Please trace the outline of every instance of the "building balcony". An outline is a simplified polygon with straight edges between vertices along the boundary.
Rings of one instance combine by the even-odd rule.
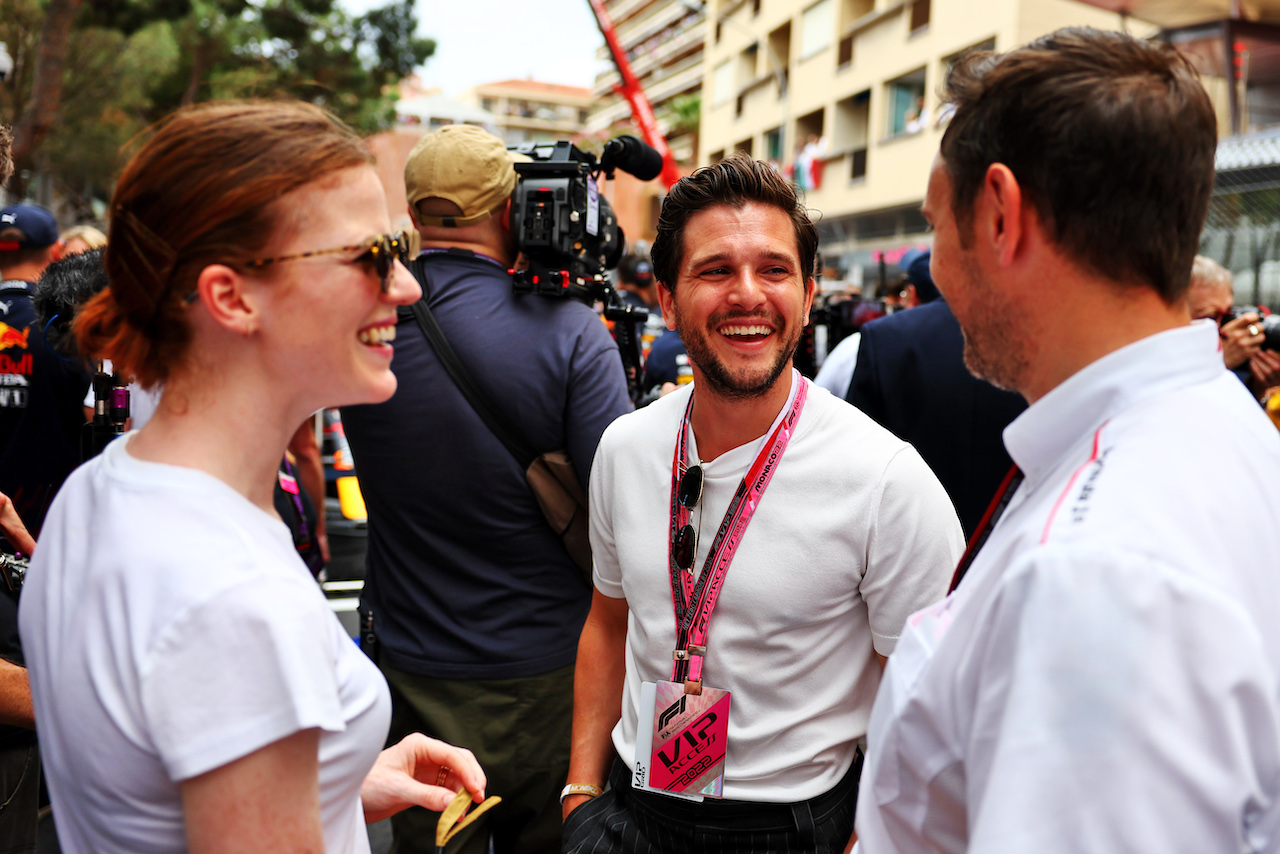
[[[614,14],[613,10],[609,10],[618,40],[626,51],[632,52],[648,38],[685,16],[696,13],[700,24],[705,18],[705,13],[696,10],[696,0],[688,0],[689,6],[679,0],[660,0],[650,6],[649,0],[626,4],[643,11],[639,19],[627,21]],[[607,44],[602,44],[596,49],[595,58],[600,62],[611,61],[611,54]]]
[[[659,81],[645,81],[644,86],[645,92],[655,112],[660,114],[664,105],[674,97],[695,91],[700,87],[702,79],[701,72],[701,60],[690,63],[680,63],[683,67],[673,71]],[[588,127],[594,130],[607,127],[618,121],[625,120],[631,116],[631,107],[626,99],[616,95],[612,98],[603,99],[592,112],[588,120]]]
[[[620,0],[620,2],[605,5],[608,13],[616,28],[625,23],[655,0]]]
[[[695,13],[694,9],[677,0],[658,3],[635,20],[616,27],[619,41],[629,52],[650,38]],[[703,12],[695,12],[700,21],[705,17]]]
[[[686,22],[683,29],[672,38],[663,39],[661,33],[651,38],[658,40],[651,48],[646,48],[638,52],[634,59],[630,59],[633,71],[638,77],[642,77],[673,58],[694,49],[700,49],[705,41],[705,16],[700,14],[692,21]]]
[[[551,131],[565,133],[575,133],[581,129],[581,125],[576,120],[560,118],[554,120],[536,117],[524,117],[516,115],[501,115],[494,120],[496,124],[505,127],[534,131]]]
[[[627,119],[631,114],[629,103],[620,97],[614,97],[597,105],[589,117],[585,127],[586,132],[595,133],[607,130],[617,122]]]
[[[655,106],[688,89],[692,86],[700,84],[702,76],[702,57],[699,53],[669,65],[657,68],[652,73],[641,78],[641,83],[649,99]]]
[[[672,91],[672,78],[680,77],[680,81],[673,93],[678,94],[689,87],[689,78],[693,77],[700,81],[703,60],[701,51],[669,65],[655,67],[650,74],[641,75],[637,71],[637,78],[649,99],[655,106],[663,100],[673,96],[657,94],[664,91]],[[605,98],[615,91],[622,80],[615,69],[598,76],[592,91],[597,99]]]
[[[663,76],[662,67],[676,57],[696,51],[692,57],[687,56],[671,64],[683,68],[685,63],[692,60],[700,65],[702,54],[701,49],[705,41],[705,31],[700,17],[697,25],[682,32],[672,39],[660,40],[656,48],[651,51],[629,52],[632,71],[646,88],[649,81],[659,79]],[[613,91],[620,82],[620,76],[614,66],[596,76],[593,86],[593,95],[598,99]],[[606,50],[605,58],[613,62]]]

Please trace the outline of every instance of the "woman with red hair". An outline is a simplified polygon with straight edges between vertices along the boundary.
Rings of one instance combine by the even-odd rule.
[[[110,285],[81,311],[75,326],[81,351],[111,359],[117,369],[164,393],[152,419],[73,474],[52,506],[19,614],[41,744],[63,851],[368,851],[364,821],[378,820],[414,803],[440,810],[463,788],[481,800],[486,778],[470,753],[418,735],[382,752],[389,721],[388,689],[377,669],[345,635],[273,509],[272,490],[279,461],[299,422],[320,407],[385,401],[396,389],[390,366],[397,307],[418,299],[420,290],[404,266],[406,237],[390,234],[384,193],[361,141],[329,114],[306,104],[232,103],[186,108],[163,122],[125,168],[113,196],[107,270]]]

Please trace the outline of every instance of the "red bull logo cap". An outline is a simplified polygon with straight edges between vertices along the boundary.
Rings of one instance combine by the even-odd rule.
[[[35,205],[24,204],[7,207],[0,211],[0,252],[44,248],[55,244],[59,238],[57,223],[52,214],[43,208]]]

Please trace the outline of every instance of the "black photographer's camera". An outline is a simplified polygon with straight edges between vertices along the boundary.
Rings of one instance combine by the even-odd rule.
[[[20,595],[29,566],[29,557],[0,552],[0,574],[3,578],[5,586],[1,588],[12,598],[16,600]]]
[[[1260,319],[1255,323],[1264,336],[1261,349],[1265,350],[1280,351],[1280,315],[1269,314],[1267,309],[1259,306],[1233,306],[1224,313],[1219,319],[1220,327],[1233,320],[1250,313],[1258,315]]]

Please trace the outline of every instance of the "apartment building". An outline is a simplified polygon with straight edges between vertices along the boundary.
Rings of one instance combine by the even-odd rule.
[[[490,115],[492,124],[487,128],[511,145],[532,141],[540,142],[574,138],[582,133],[595,99],[592,90],[586,88],[549,83],[528,79],[513,79],[475,86],[463,91],[458,97],[459,101]]]
[[[963,52],[972,48],[1006,50],[1065,25],[1082,25],[1121,30],[1125,22],[1114,12],[1066,0],[709,0],[700,140],[703,163],[716,162],[737,149],[774,163],[805,189],[808,206],[820,213],[819,232],[825,265],[839,277],[859,283],[883,255],[891,264],[907,247],[929,243],[920,209],[929,171],[940,140],[938,91],[948,69]]]
[[[630,65],[653,108],[656,117],[682,173],[692,170],[698,156],[698,110],[703,77],[703,47],[706,35],[706,16],[702,0],[604,0],[604,4]],[[618,178],[604,187],[630,243],[653,240],[664,187],[660,181],[641,182],[620,172]],[[596,54],[603,70],[597,76],[592,90],[596,99],[587,121],[587,132],[602,142],[620,134],[640,135],[628,101],[615,90],[621,81],[607,46],[602,44]]]
[[[703,0],[605,0],[604,4],[632,70],[641,84],[677,161],[692,164],[697,158],[697,124],[690,110],[700,92],[703,78],[703,49],[706,33]],[[631,107],[627,100],[615,91],[621,81],[607,46],[602,45],[596,56],[607,69],[597,76],[593,89],[596,101],[588,119],[588,129],[609,137],[613,131],[625,132],[631,117]]]

